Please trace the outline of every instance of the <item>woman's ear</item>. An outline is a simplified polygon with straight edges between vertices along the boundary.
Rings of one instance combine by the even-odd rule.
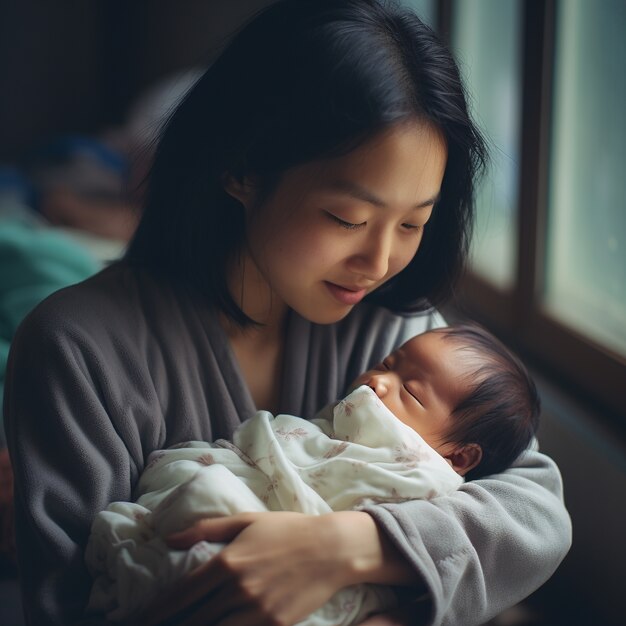
[[[444,457],[459,475],[464,476],[479,464],[482,458],[482,448],[476,443],[458,444],[448,453],[443,454]]]
[[[257,196],[257,185],[253,177],[245,176],[240,179],[227,172],[222,175],[222,184],[224,189],[229,195],[237,200],[248,210],[253,206]]]

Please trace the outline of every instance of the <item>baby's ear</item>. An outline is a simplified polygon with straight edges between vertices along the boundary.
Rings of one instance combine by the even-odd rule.
[[[477,444],[472,443],[468,444],[455,444],[455,446],[450,452],[443,455],[453,468],[459,475],[464,476],[479,464],[482,458],[482,448]]]
[[[258,187],[253,177],[247,176],[239,178],[228,172],[224,172],[221,179],[224,190],[232,197],[240,201],[247,211],[253,206],[257,196]]]

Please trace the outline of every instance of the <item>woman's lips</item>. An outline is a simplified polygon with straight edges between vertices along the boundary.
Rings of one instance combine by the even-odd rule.
[[[335,299],[343,304],[350,305],[354,305],[361,301],[368,291],[364,288],[360,289],[349,289],[327,281],[324,282],[326,286]]]

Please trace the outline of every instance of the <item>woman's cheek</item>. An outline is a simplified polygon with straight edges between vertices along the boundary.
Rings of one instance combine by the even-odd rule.
[[[284,254],[296,264],[318,267],[332,263],[342,256],[345,249],[345,240],[337,236],[330,229],[322,228],[312,223],[308,229],[298,228],[288,235],[283,248]]]

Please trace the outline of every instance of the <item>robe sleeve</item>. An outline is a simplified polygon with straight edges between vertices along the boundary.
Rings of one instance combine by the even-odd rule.
[[[67,322],[48,310],[47,315],[32,314],[21,327],[14,339],[9,362],[5,399],[5,410],[9,448],[16,479],[15,502],[17,541],[20,554],[20,574],[23,598],[29,625],[95,623],[99,620],[84,621],[83,614],[91,583],[84,564],[83,555],[91,522],[95,514],[113,500],[131,500],[131,484],[137,473],[127,447],[111,422],[106,405],[107,374],[101,363],[96,338],[68,330]]]

